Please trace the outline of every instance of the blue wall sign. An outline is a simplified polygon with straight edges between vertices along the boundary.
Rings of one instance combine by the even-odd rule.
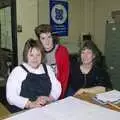
[[[52,26],[53,33],[54,33],[60,36],[68,36],[68,2],[65,0],[50,0],[50,23]]]

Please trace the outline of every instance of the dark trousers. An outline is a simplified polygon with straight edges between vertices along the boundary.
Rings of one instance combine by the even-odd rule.
[[[23,110],[13,105],[9,105],[9,107],[8,108],[11,113],[14,113],[22,111]]]
[[[72,96],[75,94],[75,90],[71,88],[73,87],[69,86],[66,94],[65,97]]]

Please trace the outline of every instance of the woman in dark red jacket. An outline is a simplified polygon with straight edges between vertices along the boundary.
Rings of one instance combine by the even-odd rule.
[[[62,91],[61,96],[60,98],[64,98],[64,94],[65,95],[68,84],[69,74],[69,65],[70,67],[69,54],[67,48],[59,44],[58,45],[58,41],[57,37],[53,36],[52,34],[52,30],[50,25],[46,24],[42,24],[40,25],[35,28],[35,32],[40,42],[42,43],[46,53],[45,56],[45,63],[46,63],[52,67],[57,77],[57,78],[60,82],[62,87]]]

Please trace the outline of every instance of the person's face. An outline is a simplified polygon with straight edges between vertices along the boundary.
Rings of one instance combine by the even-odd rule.
[[[81,55],[81,59],[83,64],[89,64],[93,63],[93,58],[94,60],[95,56],[92,51],[92,50],[86,48],[85,50],[82,50]]]
[[[43,46],[46,51],[50,51],[53,47],[53,40],[52,36],[50,32],[46,32],[48,33],[41,33],[40,36],[40,40],[43,45]]]
[[[38,68],[41,63],[41,59],[42,55],[40,50],[36,48],[31,48],[33,49],[30,48],[28,52],[27,59],[28,59],[28,63],[31,67],[35,69]]]

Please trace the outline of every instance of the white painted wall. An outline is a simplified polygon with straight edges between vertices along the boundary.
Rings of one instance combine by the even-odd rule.
[[[69,0],[69,9],[70,7],[69,14],[69,34],[67,44],[66,44],[70,50],[70,52],[78,52],[79,48],[80,48],[78,45],[78,40],[82,39],[82,35],[84,34],[88,34],[90,32],[93,36],[94,34],[94,0]]]
[[[81,30],[84,26],[85,25],[79,23],[83,23],[83,15],[81,9],[82,7],[83,9],[83,2],[80,1],[82,0],[76,0],[72,1],[74,0],[69,0],[68,2],[69,6],[68,19],[69,29],[68,34],[68,38],[65,39],[64,44],[69,50],[70,54],[71,53],[77,52],[79,48],[78,47],[78,41],[80,36]]]
[[[37,24],[37,0],[16,0],[17,16],[17,25],[22,25],[22,32],[17,32],[17,36],[18,48],[18,63],[21,63],[22,62],[22,58],[23,48],[26,41],[28,39],[32,37],[34,38],[35,37],[34,30],[34,29]]]
[[[49,16],[49,0],[38,0],[38,24],[49,24],[50,19]]]
[[[105,26],[106,20],[112,19],[111,18],[111,12],[115,10],[120,10],[120,0],[95,0],[95,21],[94,19],[95,23],[95,40],[100,49],[104,52],[105,36]]]
[[[103,53],[104,53],[105,37],[105,25],[107,20],[111,20],[111,12],[115,10],[120,10],[120,0],[73,0],[68,0],[69,2],[70,9],[69,18],[71,22],[70,21],[69,27],[70,25],[69,34],[70,32],[68,39],[68,46],[73,46],[75,47],[73,51],[77,50],[76,47],[76,40],[78,40],[79,35],[82,35],[84,33],[88,33],[90,32],[93,37],[93,38],[95,42]]]

